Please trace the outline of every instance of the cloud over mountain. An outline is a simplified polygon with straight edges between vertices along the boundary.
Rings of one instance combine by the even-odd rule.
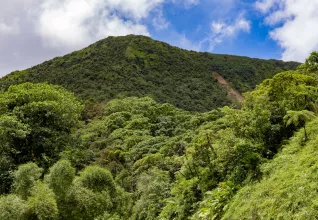
[[[277,41],[283,50],[282,57],[283,60],[294,60],[303,62],[306,57],[313,51],[318,49],[318,31],[317,27],[318,21],[318,0],[264,0],[255,2],[255,7],[264,14],[266,15],[264,20],[266,24],[271,26],[270,37],[276,41]]]

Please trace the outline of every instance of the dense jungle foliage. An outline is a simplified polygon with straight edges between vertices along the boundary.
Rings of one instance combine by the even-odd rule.
[[[318,215],[317,147],[318,103],[318,53],[313,52],[306,62],[296,69],[279,73],[273,77],[264,81],[253,91],[245,93],[245,99],[240,108],[223,107],[204,112],[194,112],[178,108],[168,103],[160,103],[150,97],[118,97],[105,103],[94,100],[82,100],[71,92],[59,86],[46,83],[33,83],[29,82],[11,86],[0,93],[0,220],[52,220],[56,219],[93,220],[147,220],[158,219],[162,220],[259,219],[315,219]]]
[[[158,41],[142,36],[129,35],[124,37],[109,37],[94,44],[84,49],[67,55],[63,57],[59,57],[29,69],[12,73],[0,80],[0,89],[7,89],[10,85],[25,82],[31,82],[35,83],[44,82],[60,85],[84,99],[94,98],[99,101],[108,101],[114,98],[130,96],[141,97],[149,96],[159,103],[169,103],[186,110],[202,112],[232,104],[225,91],[212,76],[213,71],[217,72],[230,82],[233,88],[242,93],[254,89],[256,85],[280,72],[288,70],[293,70],[300,64],[293,62],[285,62],[274,60],[250,59],[252,58],[227,55],[221,55],[183,50]]]

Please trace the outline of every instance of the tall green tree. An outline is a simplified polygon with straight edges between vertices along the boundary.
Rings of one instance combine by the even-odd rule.
[[[70,136],[71,130],[79,123],[78,119],[82,110],[82,106],[72,93],[68,92],[61,87],[47,84],[39,84],[26,83],[15,86],[11,86],[6,92],[0,94],[0,116],[2,119],[0,125],[0,138],[5,140],[6,146],[0,148],[7,148],[6,154],[10,155],[16,164],[20,164],[30,161],[36,162],[43,167],[48,167],[56,161],[60,152],[70,143]],[[13,131],[8,132],[8,128]]]
[[[315,51],[311,53],[310,56],[306,59],[305,64],[305,68],[306,66],[307,71],[312,72],[317,72],[318,70],[318,52],[315,52]]]
[[[32,189],[35,184],[40,178],[42,174],[43,169],[39,168],[35,163],[27,163],[27,164],[20,165],[18,170],[14,173],[13,191],[23,199],[26,199],[30,194]]]
[[[301,126],[303,126],[304,130],[305,140],[307,140],[306,122],[308,122],[312,120],[316,117],[315,113],[307,110],[295,111],[289,110],[291,111],[287,111],[287,113],[284,118],[284,120],[286,124],[286,126],[288,126],[292,124],[296,126],[296,127],[300,125]]]
[[[49,169],[49,173],[45,178],[46,181],[57,197],[63,200],[72,183],[75,177],[75,169],[72,167],[70,162],[65,160],[61,160],[56,163]]]
[[[28,198],[27,202],[29,210],[28,211],[28,219],[49,220],[53,220],[58,219],[58,208],[55,196],[53,190],[49,188],[49,186],[45,183],[41,182],[37,182],[34,186],[31,192],[31,196]]]
[[[14,155],[18,153],[17,149],[12,147],[16,139],[24,139],[29,133],[29,126],[24,124],[20,122],[16,116],[11,116],[6,114],[0,116],[0,194],[9,192],[13,179],[13,174],[14,170],[18,167],[11,155]]]
[[[11,194],[9,195],[0,197],[0,220],[25,220],[28,209],[28,207],[25,200],[23,200],[19,197],[17,195]]]

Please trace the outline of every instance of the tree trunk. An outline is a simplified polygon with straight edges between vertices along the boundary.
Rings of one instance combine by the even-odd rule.
[[[307,141],[307,137],[306,126],[304,124],[304,129],[305,141]]]

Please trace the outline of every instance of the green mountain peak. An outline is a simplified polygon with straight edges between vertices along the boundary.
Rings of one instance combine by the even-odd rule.
[[[204,111],[231,104],[233,100],[228,94],[228,89],[218,83],[217,79],[212,76],[212,72],[217,72],[237,91],[241,93],[252,90],[257,84],[279,72],[296,68],[300,64],[293,62],[286,62],[275,60],[264,60],[228,55],[222,55],[184,50],[144,36],[129,35],[122,37],[109,37],[99,41],[83,49],[69,54],[62,57],[58,57],[26,70],[12,73],[0,79],[0,88],[5,89],[11,85],[23,82],[46,82],[60,85],[73,92],[84,99],[94,98],[99,101],[107,101],[116,97],[129,96],[143,97],[148,95],[160,103],[169,103],[184,109],[194,111]]]

